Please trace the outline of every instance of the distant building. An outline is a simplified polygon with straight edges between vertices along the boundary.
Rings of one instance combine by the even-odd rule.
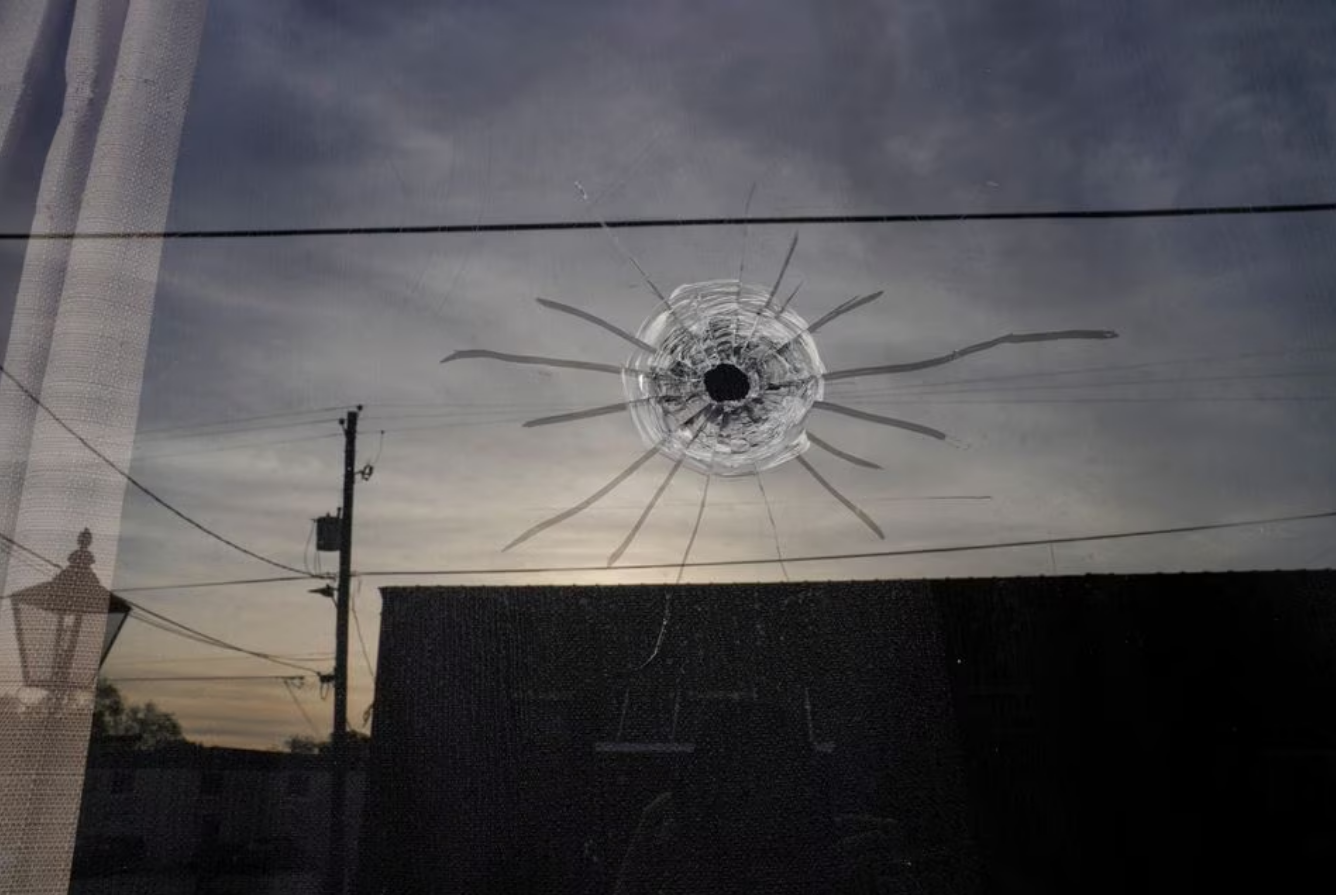
[[[117,874],[196,876],[207,875],[308,876],[313,881],[321,879],[326,863],[330,775],[326,756],[182,745],[149,752],[94,746],[90,753],[81,808],[75,863],[76,892],[98,892],[97,880]],[[365,779],[363,757],[355,755],[348,788],[349,841],[357,841]]]
[[[361,893],[442,891],[611,893],[631,856],[637,828],[655,817],[656,796],[671,792],[674,823],[656,827],[658,874],[675,872],[674,836],[710,818],[677,805],[693,792],[695,748],[730,717],[731,705],[768,705],[791,721],[790,743],[802,738],[822,788],[818,815],[869,814],[891,822],[877,868],[887,890],[945,893],[1200,891],[1321,879],[1331,889],[1336,836],[1336,576],[1331,571],[660,587],[386,588],[359,884]],[[774,766],[767,742],[736,729],[742,759],[730,773]],[[694,891],[738,890],[658,877]],[[725,776],[713,778],[720,793],[744,793]]]
[[[805,752],[827,828],[836,814],[895,814],[902,836],[891,859],[911,862],[957,887],[973,873],[948,678],[932,592],[925,583],[863,583],[678,587],[666,614],[664,587],[385,588],[360,891],[408,893],[445,891],[611,893],[645,806],[665,791],[675,790],[679,826],[690,812],[683,775],[701,775],[702,750],[721,725],[738,724],[746,705],[763,706],[773,730],[737,730],[740,753],[731,767],[761,766],[788,748]],[[690,890],[735,890],[719,882]],[[692,788],[708,801],[712,783]],[[717,811],[702,807],[707,825]]]

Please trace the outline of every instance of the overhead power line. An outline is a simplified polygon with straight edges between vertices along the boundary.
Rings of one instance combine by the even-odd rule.
[[[209,634],[175,620],[166,615],[126,599],[125,601],[133,610],[131,617],[142,624],[202,644],[232,651],[318,676],[318,670],[289,661],[279,656],[245,648]],[[6,535],[0,534],[0,540],[10,548],[20,550],[25,554],[38,560],[52,569],[59,570],[63,567],[52,559]]]
[[[871,396],[893,396],[902,394],[908,397],[923,397],[944,395],[1041,391],[1068,391],[1084,389],[1124,388],[1191,383],[1232,383],[1265,380],[1317,378],[1336,376],[1336,367],[1302,370],[1265,371],[1249,373],[1221,374],[1206,376],[1150,377],[1117,379],[1074,383],[1025,383],[1013,385],[980,385],[961,387],[933,384],[910,385],[842,393],[842,397],[850,400]]]
[[[313,576],[306,573],[298,575],[260,578],[238,579],[208,582],[192,582],[176,584],[152,585],[123,588],[118,588],[117,593],[122,595],[128,593],[142,593],[163,591],[266,584],[302,581],[309,581]]]
[[[1088,543],[1234,529],[1310,521],[1336,519],[1336,509],[1321,512],[1182,526],[1049,538],[963,544],[878,551],[784,557],[785,564],[905,557],[1009,549],[1078,543]],[[779,559],[763,558],[690,562],[686,563],[568,566],[517,568],[485,568],[382,570],[355,572],[355,576],[364,578],[421,576],[426,577],[442,577],[645,571],[742,566],[777,565]],[[159,589],[181,589],[193,587],[216,587],[268,583],[263,580],[225,582],[203,582],[154,586]]]
[[[251,424],[225,427],[221,426],[190,428],[184,428],[176,430],[160,430],[154,433],[144,432],[137,433],[136,444],[151,445],[174,441],[193,440],[204,438],[219,438],[320,425],[327,425],[338,423],[337,419],[316,417],[312,419]]]
[[[995,384],[999,382],[1095,373],[1118,372],[1173,366],[1200,364],[1223,364],[1267,358],[1326,353],[1336,351],[1336,343],[1316,346],[1305,346],[1274,350],[1244,352],[1214,355],[1200,355],[1189,357],[1136,362],[1129,364],[1104,365],[1057,369],[1045,369],[1015,374],[977,376],[906,384],[898,387],[902,389],[923,389],[970,384]],[[850,387],[858,385],[854,380],[844,380],[837,383],[830,383],[832,387]]]
[[[171,635],[207,646],[235,652],[244,656],[270,662],[282,666],[305,671],[312,674],[319,674],[316,670],[269,654],[240,647],[209,635],[198,636],[190,632],[194,629],[176,627],[176,623],[166,623],[142,616],[131,616],[139,623]],[[137,610],[143,608],[136,606]]]
[[[253,449],[260,449],[342,437],[338,432],[285,439],[258,441],[204,448],[175,451],[155,451],[144,453],[137,453],[134,458],[135,464],[170,458]]]
[[[81,445],[143,494],[185,522],[208,536],[245,555],[276,568],[299,574],[304,574],[300,569],[270,558],[247,548],[200,523],[162,498],[109,458],[45,405],[39,397],[4,367],[0,364],[0,372],[65,431],[78,441]]]
[[[259,681],[269,681],[278,680],[282,681],[303,680],[308,676],[296,675],[228,675],[202,676],[167,676],[131,677],[113,676],[109,675],[112,681],[118,683],[141,682],[197,682],[242,681],[250,680]]]
[[[188,635],[194,635],[186,639],[196,639],[209,645],[247,655],[275,664],[299,670],[309,674],[318,675],[319,671],[306,665],[295,663],[272,654],[243,647],[208,634],[134,602],[127,600],[135,612],[130,616],[143,623],[149,623],[146,619],[153,619],[178,629]]]
[[[1173,404],[1196,403],[1322,403],[1336,401],[1336,394],[1322,395],[1259,395],[1237,396],[1170,396],[1148,397],[1085,397],[1065,398],[935,399],[929,398],[909,399],[878,398],[863,402],[878,406],[923,405],[941,406],[948,405],[983,405],[988,406],[1034,404],[1139,404],[1162,403]]]
[[[788,564],[929,555],[1105,541],[1181,534],[1336,518],[1336,509],[1323,512],[1237,521],[1075,536],[863,552],[785,557],[783,563]],[[613,572],[708,567],[771,565],[780,562],[775,558],[758,558],[684,563],[570,567],[556,567],[544,569],[371,571],[358,573],[365,577],[383,577],[408,575],[449,576],[484,574],[531,574],[565,572]]]
[[[135,623],[154,629],[190,642],[213,648],[222,649],[239,654],[232,659],[264,658],[271,661],[275,660],[287,662],[278,657],[256,656],[250,651],[236,648],[224,641],[220,641],[208,636],[201,636],[182,629],[171,623],[167,623],[144,615],[134,616]]]
[[[0,532],[0,543],[4,544],[10,551],[18,551],[23,555],[34,558],[46,565],[57,570],[62,568],[59,564],[4,534]]]
[[[116,667],[129,667],[138,668],[142,666],[161,665],[176,665],[204,663],[244,661],[247,657],[241,656],[201,656],[180,655],[176,656],[165,656],[149,659],[116,659]],[[328,661],[332,659],[332,653],[280,655],[276,657],[296,662],[311,661],[309,662]]]
[[[211,420],[139,429],[137,436],[157,435],[194,429],[207,429],[272,420],[326,413],[342,412],[352,405],[333,405],[330,406],[300,410],[282,411],[216,420]]]
[[[294,705],[298,710],[310,730],[317,739],[321,738],[321,733],[306,709],[301,703],[296,694],[292,679],[283,679],[283,685]],[[297,679],[298,686],[304,683],[304,679]]]
[[[495,223],[227,229],[207,230],[7,232],[0,233],[0,241],[96,239],[248,239],[294,237],[499,233],[620,229],[677,228],[685,227],[959,223],[985,221],[1099,220],[1209,217],[1336,212],[1336,202],[1201,206],[1172,206],[1110,209],[870,214],[672,218],[647,218],[600,221],[574,220]]]

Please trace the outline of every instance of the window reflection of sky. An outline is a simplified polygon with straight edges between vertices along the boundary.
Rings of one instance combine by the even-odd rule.
[[[827,9],[819,4],[612,4],[360,5],[333,12],[302,2],[212,5],[181,155],[170,227],[216,228],[583,219],[576,178],[606,217],[740,215],[753,183],[752,215],[1294,202],[1330,199],[1333,10],[1326,4],[1213,3],[1205,13],[1143,1],[1020,17],[990,2],[919,2]],[[887,294],[820,340],[827,366],[865,366],[917,359],[1008,332],[1096,326],[1120,332],[1116,347],[1058,343],[994,352],[903,379],[830,383],[826,398],[951,432],[967,449],[953,452],[850,419],[822,419],[822,435],[883,471],[836,464],[824,474],[879,521],[892,547],[1058,536],[1324,510],[1336,502],[1329,453],[1333,419],[1331,218],[1311,215],[1215,219],[807,227],[789,275],[804,282],[804,307],[821,308],[877,288]],[[357,566],[369,568],[540,567],[598,563],[632,525],[664,473],[650,470],[571,525],[504,556],[498,549],[528,525],[588,495],[643,449],[624,416],[527,431],[520,421],[622,400],[616,380],[591,374],[475,367],[445,376],[436,361],[451,351],[504,344],[524,353],[605,359],[623,347],[595,328],[556,324],[532,299],[552,295],[633,331],[656,300],[599,233],[184,241],[166,246],[141,416],[142,430],[363,401],[366,453],[387,430],[375,479],[359,490]],[[295,561],[311,518],[336,504],[340,449],[330,424],[236,434],[142,435],[134,472],[167,497],[265,552]],[[1119,542],[790,567],[790,575],[815,578],[1329,566],[1330,522]],[[192,622],[283,654],[327,648],[325,607],[297,586],[190,594]],[[257,570],[133,496],[128,500],[116,586],[254,576]],[[846,553],[879,543],[793,463],[766,478],[780,545],[786,554]],[[624,231],[620,237],[657,282],[670,285],[737,276],[741,228]],[[694,559],[773,557],[776,540],[753,482],[715,482]],[[679,478],[625,558],[628,563],[677,562],[697,511],[696,478]],[[747,235],[749,268],[777,270],[793,231],[754,226]],[[113,665],[178,649],[128,627]],[[687,580],[777,579],[778,566],[687,570]],[[269,737],[272,720],[252,713],[219,729],[220,741]],[[563,575],[568,581],[673,580],[668,571]],[[17,275],[16,251],[5,248],[5,282]],[[292,709],[277,692],[272,714],[289,722]],[[931,495],[991,497],[987,500],[919,501]],[[162,597],[159,609],[184,607],[185,595]]]

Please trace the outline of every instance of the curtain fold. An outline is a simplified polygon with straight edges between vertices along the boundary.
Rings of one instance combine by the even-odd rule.
[[[38,90],[37,81],[63,36],[74,0],[28,0],[28,2],[11,2],[0,5],[0,176],[5,176],[24,131],[29,123]]]
[[[32,232],[158,231],[166,224],[180,139],[195,70],[208,0],[79,0],[68,21],[64,107],[46,158],[32,224]],[[28,242],[4,366],[56,416],[124,470],[130,460],[162,248],[160,239],[35,239]],[[105,617],[105,606],[88,616],[84,634],[64,685],[26,699],[40,703],[0,734],[0,893],[67,892],[91,717],[91,697]],[[126,482],[6,379],[0,398],[0,532],[56,562],[65,559],[81,529],[90,529],[103,583],[112,581]],[[60,2],[48,2],[39,21],[22,17],[30,60],[25,72],[38,71],[40,54],[61,46],[60,36],[42,28],[58,18]],[[12,614],[7,605],[0,618],[0,685],[7,694],[22,691]],[[34,561],[16,561],[12,550],[3,592],[10,593],[54,576],[54,570]],[[1,127],[20,120],[32,80],[14,79],[6,68]],[[0,38],[2,50],[20,38]]]
[[[97,138],[113,76],[128,0],[106,0],[98,3],[81,3],[75,11],[65,62],[66,93],[60,120],[51,142],[38,191],[30,232],[68,232],[76,229]],[[39,393],[46,369],[58,309],[74,242],[63,240],[39,240],[28,243],[14,307],[9,341],[4,357],[5,369],[30,389]],[[37,407],[11,380],[0,377],[0,459],[0,532],[14,532]],[[5,582],[6,556],[0,554],[0,582]],[[43,35],[47,52],[57,43],[52,35]],[[5,594],[19,588],[11,586],[0,589]],[[15,89],[14,104],[19,105],[19,91]],[[28,84],[23,92],[34,91]]]

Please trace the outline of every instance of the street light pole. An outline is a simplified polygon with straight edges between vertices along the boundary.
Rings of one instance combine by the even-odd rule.
[[[348,755],[347,734],[348,634],[355,479],[359,473],[356,466],[356,443],[360,404],[357,409],[349,411],[342,423],[345,440],[342,513],[340,519],[339,568],[336,598],[336,633],[334,679],[334,716],[330,748],[332,763],[330,799],[328,881],[327,892],[331,895],[344,895],[346,888],[346,799]]]

